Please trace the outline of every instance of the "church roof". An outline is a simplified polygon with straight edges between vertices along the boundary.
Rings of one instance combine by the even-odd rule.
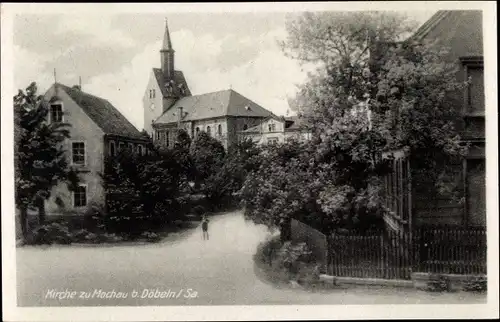
[[[268,117],[274,114],[244,96],[231,89],[220,91],[198,95],[185,97],[178,100],[154,122],[157,123],[170,123],[178,121],[179,106],[182,108],[185,115],[181,121],[189,121],[228,116],[245,117]]]
[[[161,69],[159,68],[153,68],[153,72],[157,81],[158,84],[162,92],[163,97],[167,97],[171,95],[167,91],[165,78]],[[175,82],[174,90],[178,90],[177,86],[181,84],[184,86],[185,92],[184,96],[191,96],[191,93],[187,84],[186,80],[182,71],[176,71],[178,70],[174,71],[174,84]],[[180,96],[181,96],[180,93],[174,93]]]
[[[128,121],[126,117],[122,114],[107,100],[84,92],[79,89],[70,87],[59,83],[55,83],[58,89],[61,89],[68,94],[73,101],[80,106],[83,111],[107,134],[119,135],[135,139],[146,139],[143,135],[133,124]]]

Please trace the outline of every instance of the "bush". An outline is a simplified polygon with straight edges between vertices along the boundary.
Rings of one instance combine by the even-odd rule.
[[[42,225],[34,229],[32,243],[37,245],[46,244],[71,244],[72,238],[70,233],[67,227],[59,223],[51,223],[49,224]]]
[[[278,250],[276,259],[277,263],[280,267],[284,268],[294,275],[298,273],[299,271],[300,262],[305,263],[310,263],[312,260],[312,252],[306,243],[293,244],[290,242],[285,242],[282,247]]]
[[[150,242],[155,242],[160,240],[162,238],[159,235],[153,232],[143,232],[140,236]]]
[[[103,231],[105,228],[104,219],[105,221],[105,216],[104,205],[96,203],[91,203],[87,208],[84,214],[84,226],[87,230],[95,232],[96,231]]]

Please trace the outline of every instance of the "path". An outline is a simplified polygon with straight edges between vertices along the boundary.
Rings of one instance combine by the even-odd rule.
[[[268,236],[266,229],[244,220],[241,211],[213,217],[210,223],[210,241],[202,240],[201,229],[179,241],[135,246],[91,247],[75,246],[25,247],[17,248],[18,286],[18,306],[82,306],[145,305],[211,305],[296,304],[364,304],[471,303],[484,303],[486,296],[468,293],[452,294],[448,293],[440,294],[428,293],[410,289],[375,289],[355,288],[322,292],[310,292],[298,289],[281,289],[260,280],[255,275],[252,257],[258,244]],[[90,299],[54,299],[50,298],[56,291],[77,291],[76,297],[88,295]],[[144,290],[164,292],[163,296],[157,292],[157,298],[143,298]],[[117,298],[118,291],[126,294],[127,298]],[[138,292],[137,297],[132,297],[133,289]],[[99,294],[110,298],[98,299]]]

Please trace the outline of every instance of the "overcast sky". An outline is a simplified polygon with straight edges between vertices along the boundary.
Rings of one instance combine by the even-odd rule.
[[[14,24],[14,88],[24,88],[33,80],[39,84],[40,91],[44,92],[54,81],[53,69],[57,69],[57,81],[71,86],[78,83],[78,76],[82,78],[82,90],[110,100],[137,128],[142,128],[142,99],[151,68],[160,66],[160,50],[165,24],[165,15],[137,14],[107,15],[71,15],[67,14],[47,15],[22,14],[15,17]],[[222,14],[185,13],[167,15],[175,54],[176,70],[183,70],[193,95],[231,88],[278,114],[285,114],[288,107],[287,96],[294,96],[296,84],[304,81],[305,74],[297,62],[284,57],[276,42],[286,36],[284,23],[286,15],[282,13],[226,13]],[[435,11],[405,12],[423,24]]]

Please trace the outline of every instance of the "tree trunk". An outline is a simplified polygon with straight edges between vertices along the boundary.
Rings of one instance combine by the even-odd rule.
[[[291,220],[287,219],[289,220],[285,220],[280,226],[280,236],[281,242],[291,241]]]
[[[20,222],[23,240],[25,242],[27,242],[28,238],[28,215],[27,208],[26,206],[22,206],[21,208],[20,206]]]

